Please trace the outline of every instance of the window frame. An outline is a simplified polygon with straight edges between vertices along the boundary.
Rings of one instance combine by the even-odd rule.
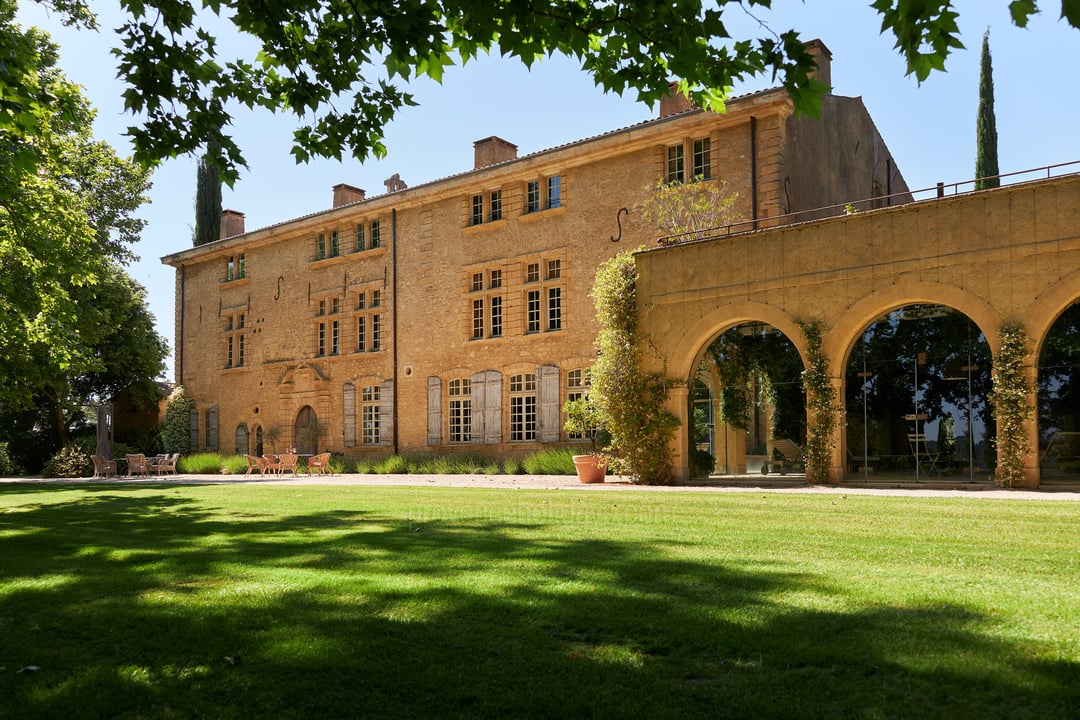
[[[456,378],[448,381],[448,440],[450,444],[464,444],[472,442],[472,411],[471,380],[467,378]]]
[[[696,181],[701,180],[712,180],[712,169],[711,138],[707,136],[704,137],[696,138],[692,140],[692,180]]]
[[[538,398],[536,373],[520,373],[509,377],[509,388],[510,410],[509,414],[510,428],[510,442],[536,442],[538,437]]]
[[[675,145],[669,145],[666,152],[665,171],[664,180],[665,184],[676,184],[685,182],[685,149],[683,143]]]

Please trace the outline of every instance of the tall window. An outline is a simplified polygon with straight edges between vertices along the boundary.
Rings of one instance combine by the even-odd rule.
[[[490,300],[490,337],[495,338],[502,336],[503,326],[503,300],[502,296],[493,296]]]
[[[472,339],[482,339],[484,336],[484,302],[482,298],[472,300]]]
[[[707,137],[694,140],[693,145],[693,179],[707,180],[712,178],[711,167],[711,140]]]
[[[225,282],[228,282],[237,279],[242,279],[246,277],[246,261],[244,252],[234,256],[227,257]]]
[[[330,325],[330,355],[336,355],[339,353],[340,345],[340,325],[338,320],[333,320]]]
[[[548,187],[547,208],[557,208],[561,206],[561,176],[553,176],[548,178]]]
[[[567,401],[583,400],[587,391],[585,371],[581,369],[574,369],[567,372],[566,391],[566,397]],[[573,440],[584,439],[584,434],[580,433],[569,433],[568,438]]]
[[[381,221],[377,220],[372,220],[370,224],[370,247],[373,249],[381,247]]]
[[[541,299],[539,290],[531,290],[527,292],[527,300],[526,333],[539,333],[541,329]]]
[[[467,329],[469,340],[477,340],[502,337],[504,329],[504,299],[501,293],[504,280],[502,267],[493,269],[472,271],[467,276],[467,288],[469,292],[466,309],[472,322]]]
[[[366,310],[372,310],[379,307],[381,303],[381,290],[372,289],[369,293],[362,290],[357,293],[355,306],[356,352],[376,352],[380,350],[381,338],[380,317],[379,313],[362,312]]]
[[[561,287],[548,288],[548,319],[547,330],[552,331],[561,330],[562,302]]]
[[[526,373],[512,376],[510,380],[510,434],[512,442],[536,441],[536,418],[537,403],[535,374]]]
[[[380,440],[379,408],[380,388],[377,384],[363,387],[361,398],[362,428],[362,444],[367,445],[378,445]]]
[[[336,257],[340,255],[340,243],[338,230],[335,229],[330,232],[329,257]]]
[[[326,244],[325,233],[320,232],[317,236],[316,243],[315,256],[317,260],[323,260],[326,256]]]
[[[471,407],[471,383],[469,379],[456,379],[449,382],[449,439],[451,443],[466,443],[471,441],[472,418]]]
[[[684,149],[682,144],[667,147],[667,161],[665,179],[665,183],[676,183],[683,182],[684,178]]]
[[[483,194],[472,195],[471,212],[471,225],[479,225],[483,223]]]
[[[530,181],[527,184],[526,195],[525,213],[533,213],[538,212],[541,208],[540,181]]]
[[[501,190],[495,190],[490,193],[490,202],[489,213],[490,221],[496,221],[502,219],[501,194]]]
[[[225,316],[225,368],[242,367],[245,362],[245,336],[244,331],[246,322],[244,313],[236,313]]]
[[[317,330],[317,355],[321,357],[326,355],[327,333],[327,324],[324,322],[319,322]]]
[[[355,251],[363,251],[365,248],[365,226],[363,222],[360,222],[355,224]]]

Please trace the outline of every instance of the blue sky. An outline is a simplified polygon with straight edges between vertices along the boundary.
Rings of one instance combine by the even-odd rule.
[[[880,34],[880,19],[865,0],[774,0],[772,11],[755,9],[753,18],[738,8],[724,11],[731,33],[757,33],[759,20],[778,33],[794,27],[806,38],[821,38],[833,53],[832,80],[837,95],[861,96],[912,190],[973,178],[979,59],[983,32],[990,27],[1001,172],[1006,173],[1080,160],[1079,105],[1076,76],[1080,66],[1080,32],[1058,19],[1060,4],[1044,0],[1045,9],[1023,30],[1011,25],[1007,0],[958,0],[963,49],[952,54],[943,72],[920,85],[906,73],[891,36]],[[290,152],[294,119],[260,113],[239,116],[234,126],[250,165],[234,188],[223,190],[223,207],[245,212],[248,231],[331,207],[331,186],[344,182],[381,195],[384,180],[395,173],[412,186],[472,169],[474,141],[494,134],[516,144],[523,155],[653,118],[656,111],[627,97],[604,95],[574,61],[556,56],[531,68],[492,56],[448,71],[441,85],[425,81],[410,86],[420,105],[406,110],[387,128],[387,157],[362,164],[352,159],[295,165]],[[159,262],[162,256],[191,246],[197,161],[181,157],[167,162],[154,173],[151,202],[140,214],[149,221],[130,272],[146,289],[159,332],[173,344],[173,270]],[[19,21],[48,30],[61,48],[61,64],[69,78],[83,86],[98,115],[93,131],[126,156],[132,150],[123,134],[134,118],[123,113],[122,86],[115,78],[115,59],[108,53],[122,17],[114,0],[94,2],[103,30],[98,33],[65,29],[36,3],[24,1]],[[773,86],[768,77],[734,89],[739,94]],[[244,45],[236,38],[221,37],[223,55]]]

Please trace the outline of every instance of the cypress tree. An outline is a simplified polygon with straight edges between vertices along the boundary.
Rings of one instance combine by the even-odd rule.
[[[974,187],[978,190],[1000,186],[999,174],[996,125],[994,107],[994,95],[991,56],[989,46],[989,28],[984,34],[982,49],[979,88],[979,99],[977,121],[977,154],[975,172],[976,182]]]
[[[219,170],[207,161],[208,155],[220,153],[220,147],[216,142],[208,143],[207,152],[199,161],[197,173],[197,189],[195,207],[195,224],[193,244],[199,246],[219,239],[222,204],[221,183]]]

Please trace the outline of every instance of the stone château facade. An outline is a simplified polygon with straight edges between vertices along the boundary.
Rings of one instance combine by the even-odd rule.
[[[669,99],[655,119],[522,157],[511,142],[493,136],[475,143],[475,168],[459,175],[410,187],[395,175],[377,197],[344,183],[334,187],[332,208],[249,232],[240,213],[225,211],[220,241],[170,254],[162,261],[176,269],[176,380],[198,404],[193,445],[226,453],[264,452],[295,446],[302,452],[333,451],[354,457],[366,453],[470,452],[496,456],[524,455],[541,445],[577,442],[562,430],[561,404],[584,391],[585,371],[593,361],[597,326],[589,293],[598,264],[623,249],[653,242],[659,234],[630,209],[647,197],[647,187],[663,180],[723,182],[738,195],[737,213],[762,227],[781,223],[789,214],[876,197],[881,205],[908,189],[860,99],[826,95],[820,120],[796,115],[784,90],[755,92],[729,101],[726,114],[706,112]],[[829,52],[818,42],[819,77],[829,82]]]

